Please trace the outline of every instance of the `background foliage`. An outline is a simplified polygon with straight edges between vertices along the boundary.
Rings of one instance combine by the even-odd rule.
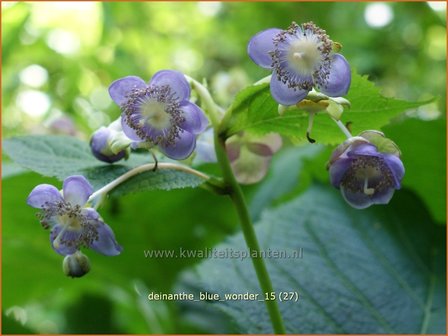
[[[343,44],[343,53],[360,75],[368,74],[385,96],[412,101],[421,101],[436,97],[436,102],[411,109],[412,105],[400,106],[403,113],[397,114],[383,130],[400,146],[406,168],[402,194],[398,192],[389,209],[380,206],[366,212],[351,211],[332,190],[314,184],[329,184],[325,164],[332,148],[319,145],[294,147],[287,143],[275,158],[269,175],[260,185],[246,188],[254,219],[262,218],[258,230],[261,235],[270,230],[273,216],[294,217],[304,213],[302,202],[321,205],[310,218],[319,225],[331,225],[331,220],[324,216],[337,217],[342,231],[351,218],[382,244],[381,259],[362,244],[352,230],[349,242],[367,249],[359,256],[368,260],[371,266],[363,275],[382,276],[375,286],[368,277],[355,280],[361,292],[371,299],[369,289],[391,290],[396,283],[386,277],[391,268],[414,270],[403,275],[407,284],[416,290],[414,300],[422,304],[406,312],[415,317],[413,329],[401,329],[399,312],[406,304],[409,293],[398,293],[396,299],[404,304],[398,307],[373,300],[373,310],[392,318],[392,326],[383,330],[375,320],[368,331],[443,332],[445,324],[442,311],[444,282],[442,268],[445,248],[443,235],[445,220],[446,128],[445,9],[425,3],[391,3],[377,7],[364,3],[78,3],[2,3],[2,137],[35,134],[64,134],[87,140],[94,129],[115,119],[120,112],[107,95],[107,86],[115,79],[132,73],[146,79],[161,68],[175,68],[199,79],[206,78],[213,93],[221,104],[228,106],[236,92],[267,74],[246,57],[246,45],[252,34],[269,27],[285,27],[292,21],[303,22],[311,20],[326,30],[333,39]],[[210,310],[206,303],[207,315],[214,323],[205,323],[202,307],[166,302],[148,302],[145,297],[149,291],[164,291],[201,285],[217,291],[216,287],[198,280],[205,275],[228,269],[225,263],[215,259],[199,265],[192,276],[188,268],[201,262],[197,259],[150,259],[144,257],[143,249],[196,249],[213,247],[238,230],[237,220],[228,200],[199,189],[145,192],[108,200],[101,210],[102,216],[113,228],[126,253],[110,259],[89,252],[93,271],[83,279],[70,280],[61,273],[61,258],[50,249],[47,234],[36,221],[34,210],[25,205],[24,200],[33,186],[43,182],[59,185],[59,181],[33,174],[4,156],[2,194],[3,332],[84,333],[152,333],[252,331],[259,321],[242,326],[235,317],[240,305]],[[325,248],[339,256],[331,268],[319,248],[303,240],[310,221],[286,221],[278,229],[275,245],[285,246],[283,231],[294,232],[303,248],[316,253],[313,258],[298,262],[303,273],[286,272],[293,279],[301,279],[302,284],[293,286],[310,294],[317,292],[314,272],[322,267],[328,279],[334,279],[335,267],[351,273],[344,265],[350,259],[328,236],[320,237]],[[340,306],[323,313],[317,308],[332,297],[323,295],[310,302],[310,296],[302,301],[318,310],[302,326],[297,316],[306,316],[299,305],[287,319],[290,331],[312,332],[363,331],[346,325],[340,316],[336,316],[336,329],[324,330],[319,319],[325,315],[331,319]],[[31,152],[25,165],[46,165],[55,168],[54,176],[58,175],[58,167],[50,156],[33,157]],[[411,253],[417,253],[428,270],[420,273]],[[85,152],[79,169],[95,169]],[[355,310],[349,294],[343,304],[348,315]],[[248,321],[264,315],[248,306]],[[10,154],[22,150],[5,141],[4,150]],[[397,232],[388,220],[395,215],[400,228]],[[237,236],[223,244],[240,244],[242,239]],[[375,233],[376,222],[389,229]],[[392,20],[379,27],[381,19],[389,15]],[[255,284],[244,282],[238,286],[251,289]],[[317,129],[317,138],[325,136],[324,129]],[[235,270],[249,268],[235,262]],[[410,206],[416,212],[413,217],[406,211]],[[277,208],[271,212],[261,215],[265,208]],[[227,288],[224,280],[221,291],[236,290]],[[330,227],[316,232],[322,235]]]

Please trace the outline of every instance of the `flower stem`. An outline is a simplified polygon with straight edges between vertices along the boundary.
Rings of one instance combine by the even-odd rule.
[[[340,129],[348,139],[352,137],[353,137],[349,130],[347,128],[341,121],[342,120],[337,120],[333,118],[332,118]]]
[[[223,173],[224,181],[227,186],[228,193],[237,211],[241,224],[244,237],[249,250],[252,262],[255,269],[258,280],[263,293],[269,293],[274,292],[271,280],[264,261],[261,257],[261,251],[251,219],[249,214],[244,196],[240,186],[236,180],[231,168],[230,163],[225,151],[225,139],[222,139],[215,131],[215,148],[218,160]],[[273,328],[275,334],[285,334],[285,329],[278,305],[276,300],[266,300],[265,302],[271,321]]]
[[[109,183],[92,194],[89,198],[88,202],[90,203],[94,202],[95,206],[93,207],[97,208],[101,202],[102,198],[110,192],[115,188],[122,183],[135,176],[144,172],[153,171],[157,166],[157,170],[175,170],[184,172],[198,177],[206,181],[205,188],[216,192],[220,194],[224,194],[225,192],[222,187],[222,183],[218,180],[203,173],[187,166],[182,165],[174,163],[159,162],[158,164],[154,163],[150,163],[139,166],[130,170]],[[99,197],[98,203],[94,201]]]

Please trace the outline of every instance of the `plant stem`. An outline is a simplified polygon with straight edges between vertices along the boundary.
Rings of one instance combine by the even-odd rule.
[[[144,172],[153,171],[156,166],[156,163],[149,163],[137,167],[130,170],[109,183],[92,194],[89,198],[88,202],[93,202],[96,198],[100,197],[99,202],[96,202],[95,207],[96,209],[98,207],[102,198],[115,188],[122,183],[135,176]],[[206,189],[213,190],[220,194],[226,193],[222,189],[220,181],[213,178],[201,172],[187,166],[182,165],[174,163],[159,162],[157,165],[157,170],[176,170],[184,172],[198,177],[204,179],[207,183]]]
[[[347,128],[340,120],[335,120],[337,119],[332,118],[340,129],[348,139],[353,137],[349,130]]]
[[[263,293],[267,293],[274,292],[271,280],[264,261],[261,257],[261,251],[251,219],[249,214],[244,196],[240,186],[236,180],[231,168],[230,163],[225,151],[225,139],[222,139],[215,131],[215,148],[218,160],[222,170],[224,179],[228,189],[228,193],[237,211],[241,224],[243,233],[258,280]],[[271,321],[273,328],[275,334],[285,334],[285,330],[282,318],[278,307],[277,300],[265,300],[266,305]],[[257,256],[252,256],[254,252]]]

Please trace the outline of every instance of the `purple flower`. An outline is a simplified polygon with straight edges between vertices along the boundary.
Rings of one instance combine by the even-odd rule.
[[[126,150],[124,149],[115,153],[111,150],[111,141],[113,137],[113,133],[114,131],[107,127],[100,127],[92,136],[90,141],[90,145],[92,153],[97,159],[108,163],[112,163],[120,160],[126,156]]]
[[[194,150],[196,143],[196,136],[206,129],[208,122],[202,110],[196,105],[188,101],[190,94],[190,87],[183,74],[176,71],[163,70],[156,73],[147,85],[141,78],[134,76],[128,76],[115,81],[109,87],[110,97],[122,108],[122,127],[125,134],[132,140],[145,143],[151,146],[157,146],[164,154],[170,158],[179,160],[187,158]]]
[[[213,128],[209,128],[197,138],[196,155],[193,161],[194,164],[197,165],[205,163],[217,163],[217,158],[214,146],[214,132]]]
[[[27,200],[27,204],[35,208],[41,209],[40,219],[41,223],[45,229],[51,228],[50,238],[51,244],[55,251],[62,255],[70,255],[76,253],[82,247],[89,247],[96,251],[105,255],[112,256],[120,254],[122,249],[117,243],[112,229],[106,224],[102,220],[96,210],[85,206],[87,201],[93,190],[89,182],[82,176],[70,176],[64,180],[63,185],[62,196],[56,187],[46,184],[42,184],[35,187],[31,192]]]
[[[273,97],[277,102],[283,105],[294,105],[306,97],[308,93],[314,86],[329,97],[343,96],[347,93],[351,82],[351,72],[349,64],[342,55],[332,52],[334,43],[324,31],[311,22],[299,26],[294,21],[286,31],[276,28],[267,29],[255,35],[250,41],[247,48],[248,54],[255,63],[264,68],[273,70],[270,86],[270,90]]]
[[[330,178],[331,182],[335,187],[340,189],[343,197],[352,207],[359,209],[366,208],[373,204],[388,204],[394,193],[395,189],[400,189],[401,185],[401,181],[404,175],[404,167],[399,157],[399,151],[394,143],[380,135],[381,133],[377,132],[375,139],[381,138],[381,142],[375,141],[376,145],[371,142],[370,136],[364,136],[354,137],[348,140],[337,148],[333,153],[329,163]],[[381,151],[378,149],[381,144]]]

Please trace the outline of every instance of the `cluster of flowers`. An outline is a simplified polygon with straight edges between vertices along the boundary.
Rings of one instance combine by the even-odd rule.
[[[121,117],[106,127],[102,127],[93,134],[90,144],[93,155],[102,162],[113,163],[127,157],[130,149],[145,148],[149,150],[156,148],[169,159],[185,160],[197,149],[196,159],[203,162],[216,162],[213,141],[213,132],[203,110],[190,100],[190,86],[185,76],[177,71],[164,70],[156,73],[148,83],[136,76],[129,76],[114,81],[109,88],[110,97],[121,108]],[[293,23],[287,30],[273,28],[258,33],[249,41],[247,52],[255,63],[264,68],[271,69],[270,90],[273,98],[283,106],[298,105],[315,88],[327,97],[339,97],[348,93],[351,80],[350,66],[344,57],[336,52],[338,44],[333,42],[324,31],[311,23],[300,25]],[[50,185],[42,184],[32,190],[27,202],[30,206],[41,209],[40,220],[44,228],[51,228],[50,239],[52,246],[57,253],[65,256],[64,270],[68,276],[83,276],[89,269],[88,259],[80,252],[80,248],[87,247],[109,256],[118,255],[122,249],[116,242],[113,232],[91,205],[90,197],[93,191],[88,181],[82,176],[71,176],[64,181],[62,192]],[[380,132],[369,131],[350,138],[335,150],[329,162],[331,183],[340,190],[346,201],[355,208],[364,208],[374,204],[384,204],[389,202],[395,190],[399,188],[404,172],[397,147]],[[259,139],[241,132],[226,141],[227,153],[235,174],[240,183],[254,183],[263,178],[267,171],[271,157],[282,145],[281,137],[275,133]]]

